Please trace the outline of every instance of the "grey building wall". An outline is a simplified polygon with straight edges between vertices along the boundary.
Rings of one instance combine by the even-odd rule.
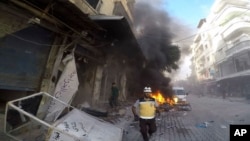
[[[124,16],[127,20],[129,22],[130,26],[132,26],[132,22],[129,17],[126,11],[121,2],[115,2],[115,6],[114,9],[113,14],[119,16]]]

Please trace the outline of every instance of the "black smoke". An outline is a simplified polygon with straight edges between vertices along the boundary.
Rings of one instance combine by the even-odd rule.
[[[146,86],[151,86],[155,90],[159,90],[164,92],[170,83],[171,79],[164,76],[163,71],[173,72],[171,71],[178,69],[178,62],[181,56],[180,48],[176,45],[172,44],[173,38],[176,36],[171,28],[172,21],[167,12],[157,8],[153,6],[147,2],[141,1],[136,3],[134,11],[134,28],[136,33],[137,39],[144,54],[146,58],[145,66],[143,68],[140,72],[140,81],[141,87]]]

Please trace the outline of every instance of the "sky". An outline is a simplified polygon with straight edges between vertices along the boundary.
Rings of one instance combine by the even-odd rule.
[[[215,0],[164,0],[162,1],[163,9],[167,11],[167,12],[171,17],[176,18],[181,21],[183,21],[183,23],[182,24],[194,30],[197,30],[197,26],[200,20],[200,19],[205,18],[207,17],[211,8],[211,7]],[[189,55],[190,56],[185,56],[184,60],[185,60],[180,66],[179,70],[177,70],[177,74],[175,78],[173,79],[177,80],[181,80],[184,79],[191,74],[191,70],[190,68],[191,62],[190,60],[191,56]],[[185,36],[190,36],[188,35],[187,35]]]
[[[217,0],[135,0],[138,2],[144,2],[148,3],[153,7],[160,10],[161,11],[166,11],[167,16],[169,16],[173,22],[174,26],[172,24],[173,31],[170,31],[177,35],[173,39],[173,44],[175,44],[179,46],[180,47],[189,48],[194,39],[190,38],[187,41],[186,38],[192,36],[193,38],[197,31],[197,26],[200,20],[207,17],[210,11],[212,4]],[[172,80],[185,80],[191,73],[190,64],[191,66],[191,54],[189,54],[181,48],[182,52],[182,58],[180,59],[179,68],[176,72],[171,72],[171,74],[166,73],[167,76],[171,76]],[[186,40],[181,40],[184,39]]]
[[[165,0],[164,5],[167,11],[171,16],[179,18],[179,19],[184,21],[188,25],[192,26],[195,28],[196,28],[200,19],[205,18],[208,14],[212,5],[213,4],[215,0]]]

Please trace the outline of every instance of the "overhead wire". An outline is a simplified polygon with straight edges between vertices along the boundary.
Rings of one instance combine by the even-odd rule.
[[[212,30],[218,27],[219,25],[215,27],[212,27],[212,28],[202,31],[203,32],[193,34],[178,40],[171,42],[172,43],[177,43],[177,44],[181,42],[185,41],[194,37],[199,34],[207,32]],[[9,33],[6,31],[5,31],[7,34],[14,37],[24,41],[38,45],[45,46],[51,46],[51,44],[44,44],[29,40],[23,38],[19,36]],[[155,38],[170,38],[168,37],[160,37],[147,35],[143,35],[143,36]],[[60,32],[59,33],[67,36],[71,36],[71,37],[73,36],[66,33]],[[250,10],[250,9],[248,9],[238,15],[239,16],[244,14],[248,11]],[[52,45],[55,46],[63,46],[61,45]],[[47,13],[46,14],[52,16],[54,16]],[[51,8],[53,9],[53,5]],[[69,25],[66,26],[70,27]],[[191,42],[193,41],[188,41]],[[240,22],[239,20],[238,22]],[[64,24],[66,24],[65,22]],[[56,24],[55,26],[57,26]]]
[[[219,27],[221,25],[217,25],[217,26],[208,30],[198,33],[193,35],[192,37],[198,35],[196,34],[200,34],[214,29]],[[235,16],[237,17],[242,15],[249,11],[250,9],[248,9],[243,12]],[[226,42],[223,42],[223,46],[222,44],[223,47],[221,49],[225,47],[226,46],[227,46]],[[244,21],[246,20],[241,20],[243,21],[237,21],[233,23],[232,24],[232,25],[240,22]],[[209,39],[207,40],[202,40],[205,41],[210,41],[213,39]],[[182,40],[177,40],[179,41],[183,41],[186,39],[180,39]],[[213,36],[213,38],[214,38],[214,37]],[[200,57],[199,56],[199,58],[200,58]],[[220,61],[221,61],[221,60],[220,59]]]
[[[52,15],[48,13],[42,13],[44,14],[50,17],[51,17],[57,22],[63,25],[72,31],[80,36],[83,36],[82,33],[76,30],[72,27],[66,23],[57,18]],[[24,2],[33,7],[40,11],[44,11],[43,10],[30,2],[26,0],[23,0]],[[84,2],[85,4],[87,3],[85,2]]]
[[[8,32],[6,31],[4,31],[5,33],[16,38],[21,40],[27,42],[37,45],[44,46],[53,46],[50,44],[44,44],[29,40],[22,37],[16,35]],[[64,44],[59,44],[61,45],[52,45],[55,46],[61,46]],[[184,40],[191,37],[189,36],[189,37],[184,38],[186,39],[181,39]],[[178,44],[180,42],[174,42]],[[193,42],[191,41],[190,41],[188,42]],[[100,46],[99,46],[97,47],[102,47]],[[209,41],[208,39],[207,41]],[[174,43],[173,41],[172,43]]]
[[[2,31],[9,35],[23,41],[37,45],[44,46],[53,46],[50,44],[44,44],[29,40],[19,36],[11,33],[7,31]],[[75,37],[75,36],[65,33],[64,33],[60,31],[54,31],[54,32],[67,36],[71,37]],[[63,22],[60,22],[67,27],[72,30],[72,27],[67,24]],[[25,19],[25,20],[29,20],[28,23],[33,21],[31,21],[32,18],[25,17],[21,17]],[[24,1],[30,5],[34,6],[35,7],[40,10],[42,10],[29,2],[25,0]],[[55,17],[54,16],[48,13],[43,13],[45,14],[49,16]],[[97,45],[96,47],[100,47],[108,45],[106,44],[104,45]],[[1,24],[5,26],[9,26],[9,25],[2,23],[0,23]],[[57,26],[55,22],[56,29],[57,28],[59,30],[60,30],[58,26],[58,24]],[[61,45],[52,45],[55,46],[61,46],[64,44],[59,44]],[[53,8],[53,6],[52,4],[50,8],[54,9]],[[81,34],[82,33],[76,32],[77,34]],[[75,30],[72,31],[75,32]],[[53,14],[53,9],[52,12]],[[58,20],[57,18],[56,20]],[[92,46],[94,47],[96,46]]]
[[[61,31],[60,31],[59,27],[55,24],[55,25],[58,30],[57,31],[53,31],[59,34],[64,35],[70,37],[76,37],[67,33],[65,33]],[[29,23],[34,23],[36,22],[32,21],[34,17],[26,17],[22,16],[21,18],[28,21],[26,22]],[[4,11],[9,13],[12,14],[14,13],[9,11],[8,11]],[[5,24],[3,24],[5,23],[0,23],[1,24],[6,26],[10,26]],[[16,16],[18,16],[17,14]],[[20,16],[19,17],[20,19]]]
[[[201,32],[192,34],[192,35],[187,36],[183,38],[176,40],[170,43],[177,43],[185,41],[194,37],[199,34],[205,33],[214,29],[218,28],[220,25],[216,25],[218,26],[212,27],[210,28]],[[169,38],[167,37],[163,37],[155,36],[151,35],[153,36],[149,35],[143,35],[143,37],[154,38]],[[235,16],[240,16],[244,14],[250,10],[250,9],[248,9],[246,10],[241,13]],[[234,23],[233,24],[240,22],[242,21],[238,21]],[[192,42],[191,40],[190,42]]]
[[[27,42],[38,45],[43,46],[51,46],[51,44],[44,44],[29,40],[24,38],[8,32],[6,31],[4,31],[5,33],[16,38],[21,40]],[[197,35],[198,34],[193,34],[195,35],[191,35],[189,36],[174,42],[170,42],[173,43],[177,43],[177,44],[188,39],[193,37]],[[64,44],[59,44],[61,45],[52,45],[55,46],[61,46]],[[194,41],[188,41],[187,42],[191,43]],[[209,40],[204,40],[207,41],[211,41]],[[242,22],[240,21],[239,21],[237,22]],[[99,45],[98,47],[100,47]]]
[[[5,33],[20,40],[33,44],[41,46],[65,46],[65,44],[59,44],[55,45],[51,44],[43,44],[35,41],[29,40],[14,34],[10,33],[6,31],[4,31]],[[103,47],[108,45],[111,43],[103,43],[105,44],[98,45],[88,46],[90,45],[85,45],[83,46],[90,47],[96,47],[94,48]]]
[[[177,43],[183,41],[184,41],[191,38],[196,36],[196,35],[204,33],[212,30],[219,27],[220,25],[215,26],[217,27],[213,27],[211,28],[206,30],[199,33],[195,33],[195,34],[189,36],[182,39],[180,39],[176,41],[172,42],[174,43]],[[250,9],[248,9],[243,12],[237,15],[238,16],[240,16],[244,14],[250,10]],[[233,24],[235,24],[234,22]],[[239,22],[239,21],[238,20],[238,22]]]

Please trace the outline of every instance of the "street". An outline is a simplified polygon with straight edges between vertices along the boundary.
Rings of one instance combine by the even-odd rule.
[[[162,113],[161,116],[156,118],[158,127],[157,131],[151,141],[229,141],[229,124],[250,124],[250,111],[249,104],[246,100],[233,98],[223,100],[222,98],[201,97],[201,98],[193,95],[189,95],[188,99],[190,102],[192,107],[192,111],[173,111]],[[132,123],[128,128],[124,137],[124,141],[142,141],[139,131],[138,123]]]
[[[147,134],[150,134],[149,141],[228,141],[239,137],[241,141],[245,138],[249,139],[250,116],[250,0],[189,0],[183,1],[171,0],[0,0],[0,123],[0,141],[109,141],[139,141],[148,140]],[[142,128],[143,138],[140,131],[139,122]],[[152,129],[147,131],[147,125]],[[156,128],[156,132],[152,135]]]
[[[192,111],[172,111],[161,113],[161,115],[156,118],[157,126],[157,131],[150,141],[229,141],[229,124],[250,124],[250,114],[249,101],[247,101],[242,98],[227,98],[227,99],[207,97],[200,97],[193,95],[188,95],[188,101],[190,101],[192,107]],[[124,128],[123,141],[143,141],[139,130],[138,122],[133,122],[133,116],[130,107],[126,107],[126,114],[123,116],[118,118],[114,118],[112,123],[120,127]],[[13,141],[3,134],[3,128],[1,128],[0,140],[7,141]],[[1,125],[3,125],[3,114],[1,117]]]

